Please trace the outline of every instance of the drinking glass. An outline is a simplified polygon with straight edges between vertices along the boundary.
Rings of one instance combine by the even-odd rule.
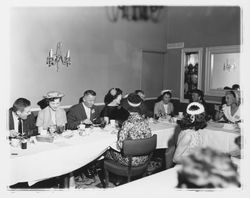
[[[52,134],[56,132],[57,126],[55,125],[50,125],[49,128],[49,132]]]
[[[65,130],[65,126],[61,125],[63,126],[58,126],[57,129],[57,133],[60,134],[64,132]]]

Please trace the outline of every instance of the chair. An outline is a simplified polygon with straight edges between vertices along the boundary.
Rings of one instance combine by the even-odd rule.
[[[126,181],[130,182],[132,176],[137,176],[141,175],[145,176],[148,164],[151,158],[156,147],[157,139],[157,135],[153,135],[152,137],[143,139],[129,140],[125,140],[123,143],[122,154],[124,157],[128,157],[129,161],[128,166],[121,165],[120,163],[112,160],[108,159],[104,161],[105,181],[106,187],[108,186],[109,182],[109,172],[113,173],[114,174],[122,176],[125,176],[129,179]],[[149,155],[148,161],[144,164],[139,166],[133,167],[131,166],[132,162],[132,157],[140,156],[144,156],[142,155]]]

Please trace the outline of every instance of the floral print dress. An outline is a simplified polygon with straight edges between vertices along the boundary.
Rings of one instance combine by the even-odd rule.
[[[123,124],[121,129],[118,134],[117,147],[120,151],[122,149],[123,143],[126,140],[131,139],[129,140],[149,138],[152,136],[151,129],[150,129],[148,121],[143,118],[140,114],[136,113],[131,113],[131,114],[128,118]],[[128,166],[128,159],[127,157],[123,157],[121,153],[114,150],[107,151],[106,158],[111,159],[118,162],[123,165]],[[138,166],[143,164],[147,162],[148,158],[148,155],[144,156],[132,157],[132,166]]]

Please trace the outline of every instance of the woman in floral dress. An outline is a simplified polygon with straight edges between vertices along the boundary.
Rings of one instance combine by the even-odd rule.
[[[130,106],[129,110],[130,114],[128,118],[123,124],[121,129],[118,133],[117,146],[117,150],[112,149],[107,152],[106,157],[106,158],[111,159],[118,162],[123,165],[128,166],[128,158],[123,156],[119,151],[122,149],[124,141],[130,139],[130,140],[139,139],[149,138],[152,136],[151,129],[150,129],[148,121],[144,118],[142,116],[139,112],[140,112],[140,108],[139,107],[141,103],[141,99],[138,95],[133,93],[134,94],[129,94],[128,98],[127,96],[128,103]],[[138,166],[143,164],[147,162],[148,158],[148,155],[144,156],[134,157],[132,159],[132,166]]]

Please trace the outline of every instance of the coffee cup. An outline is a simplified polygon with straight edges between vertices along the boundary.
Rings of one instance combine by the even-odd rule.
[[[110,124],[112,128],[113,126],[115,128],[116,127],[116,123],[115,120],[110,120]]]
[[[179,112],[178,115],[178,116],[180,119],[183,118],[183,112]]]

